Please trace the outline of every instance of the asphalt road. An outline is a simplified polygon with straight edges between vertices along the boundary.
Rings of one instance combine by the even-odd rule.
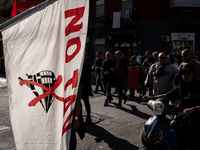
[[[90,100],[92,112],[93,124],[86,127],[87,132],[83,140],[78,139],[78,143],[77,150],[97,150],[101,149],[106,150],[136,150],[142,146],[139,135],[142,127],[145,122],[153,113],[145,106],[140,104],[141,99],[137,97],[129,99],[126,104],[123,104],[121,109],[117,109],[116,106],[118,102],[118,98],[114,96],[114,100],[106,107],[102,106],[106,97],[101,94],[97,94],[92,98],[91,96]],[[84,117],[87,113],[83,110]],[[83,107],[84,110],[84,104]]]
[[[7,86],[5,77],[1,75],[0,76],[0,150],[10,150],[14,148],[15,148],[14,140],[12,132],[11,123],[10,125],[9,108],[8,95],[6,86]]]
[[[122,108],[118,109],[116,107],[118,100],[117,95],[114,95],[114,100],[108,105],[110,106],[104,107],[103,104],[105,99],[105,95],[99,92],[98,94],[94,94],[94,96],[90,98],[91,108],[92,114],[91,112],[93,124],[86,126],[87,133],[82,141],[77,135],[78,142],[77,140],[77,150],[136,150],[142,145],[139,137],[140,131],[142,127],[145,122],[153,113],[144,105],[140,104],[141,100],[136,93],[136,97],[129,99],[126,104],[122,104]],[[15,148],[15,146],[9,116],[8,97],[5,78],[0,77],[0,103],[1,101],[0,110],[0,150],[11,150]],[[86,113],[85,108],[83,102],[83,115],[85,119]],[[112,87],[112,93],[115,91]]]

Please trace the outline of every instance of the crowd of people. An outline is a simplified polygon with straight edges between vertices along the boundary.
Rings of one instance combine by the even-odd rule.
[[[108,103],[113,101],[112,94],[118,94],[118,99],[119,99],[117,107],[118,108],[122,107],[122,101],[123,99],[125,104],[129,97],[135,97],[135,90],[141,95],[139,96],[142,97],[147,94],[147,90],[149,95],[149,96],[154,95],[161,94],[169,91],[173,86],[173,78],[177,75],[180,62],[175,56],[171,54],[167,56],[164,52],[160,53],[156,51],[152,53],[149,51],[145,51],[145,56],[141,56],[140,53],[136,52],[130,58],[126,59],[121,51],[116,51],[113,56],[109,51],[105,53],[105,59],[103,60],[101,52],[97,52],[95,61],[92,67],[96,74],[96,84],[94,92],[96,94],[99,90],[106,93],[106,97],[105,99],[104,106],[108,106]],[[111,87],[115,87],[116,89],[114,93],[111,93]],[[125,95],[128,89],[130,90],[130,95]]]
[[[184,116],[177,116],[182,122],[174,129],[179,138],[180,144],[180,150],[192,150],[197,148],[199,139],[196,135],[200,134],[200,128],[199,130],[200,121],[199,123],[200,111],[200,62],[195,58],[198,54],[193,55],[192,50],[186,49],[181,52],[182,62],[179,67],[175,76],[173,70],[166,66],[162,69],[161,69],[164,63],[164,59],[168,59],[161,52],[158,57],[161,67],[154,71],[151,71],[155,65],[152,65],[149,70],[148,75],[152,72],[155,73],[154,82],[153,86],[157,87],[159,89],[155,89],[155,95],[143,96],[143,101],[147,101],[151,99],[155,100],[159,98],[162,98],[168,101],[172,101],[175,105],[180,108],[185,116],[189,116],[189,120],[183,120]],[[164,76],[168,76],[170,72],[170,69],[172,74],[171,83],[166,83],[166,80]],[[156,73],[163,72],[163,78],[161,82],[163,84],[159,86],[159,78]],[[174,83],[174,87],[169,88]],[[150,80],[146,80],[147,82]],[[168,74],[167,72],[168,69]]]
[[[100,51],[96,53],[96,58],[94,64],[91,69],[87,61],[87,53],[85,53],[85,57],[80,84],[80,89],[79,100],[83,99],[86,109],[87,114],[87,118],[85,123],[91,123],[92,121],[90,116],[91,110],[89,100],[89,96],[96,94],[100,91],[105,93],[105,97],[104,106],[110,106],[108,105],[113,99],[112,94],[118,94],[118,101],[117,108],[122,108],[122,100],[126,103],[129,98],[135,96],[135,89],[139,93],[141,98],[145,101],[151,99],[164,98],[165,100],[169,100],[176,104],[177,101],[179,100],[177,107],[180,107],[185,115],[191,115],[191,123],[193,127],[190,131],[189,137],[190,141],[184,142],[190,150],[197,146],[198,142],[197,141],[198,139],[195,140],[195,133],[200,133],[199,127],[199,122],[196,117],[200,117],[200,72],[199,51],[195,51],[195,53],[188,49],[186,49],[181,52],[181,54],[176,56],[171,54],[167,55],[163,52],[154,52],[146,51],[145,56],[141,56],[137,51],[133,56],[128,59],[126,59],[121,51],[116,51],[113,56],[110,51],[106,51],[104,60]],[[92,90],[90,82],[91,76],[91,70],[95,71],[96,77],[96,84],[95,89],[92,94]],[[77,114],[78,118],[75,115],[73,123],[75,129],[76,127],[76,121],[83,122],[83,120],[77,119],[81,116],[79,110]],[[111,94],[111,87],[115,87],[115,92]],[[125,95],[128,89],[130,90],[129,96]],[[82,128],[84,134],[84,128]],[[180,140],[184,140],[184,138]],[[69,145],[73,145],[72,143]]]

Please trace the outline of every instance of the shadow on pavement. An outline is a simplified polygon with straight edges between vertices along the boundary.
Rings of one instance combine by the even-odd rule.
[[[123,139],[118,138],[110,133],[108,131],[101,127],[95,124],[93,124],[91,125],[86,127],[87,129],[87,133],[92,135],[96,137],[95,140],[98,143],[102,141],[103,141],[108,144],[109,148],[113,150],[138,150],[138,147],[134,146],[136,145],[133,145],[127,141]]]
[[[137,106],[127,104],[132,108],[132,111],[128,110],[123,110],[126,111],[130,111],[128,112],[139,117],[143,119],[148,119],[152,116],[151,115],[144,113],[140,111],[135,107]]]
[[[125,108],[123,106],[120,108],[119,109],[126,112],[137,116],[143,119],[148,119],[152,116],[151,115],[144,113],[140,111],[135,107],[137,106],[127,104],[126,105],[130,106],[132,110]],[[112,104],[116,105],[117,108],[117,103],[112,103]],[[110,105],[107,107],[112,107]]]

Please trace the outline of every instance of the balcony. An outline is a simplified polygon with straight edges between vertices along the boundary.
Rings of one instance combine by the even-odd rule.
[[[112,19],[106,16],[102,16],[102,17],[89,18],[89,27],[92,28],[106,27],[110,25],[108,24],[111,24],[111,21]]]
[[[200,8],[196,7],[174,7],[170,9],[170,13],[172,22],[176,24],[181,24],[179,23],[186,24],[194,24],[199,23],[200,19],[199,15],[200,13]]]
[[[200,1],[198,0],[170,0],[170,9],[176,7],[200,7]]]
[[[113,16],[100,16],[102,17],[89,18],[89,27],[92,28],[97,28],[112,27],[113,20]],[[128,14],[124,12],[126,11],[121,11],[121,26],[125,26],[134,25],[136,24],[136,13],[134,16],[132,13],[132,11],[128,12]]]

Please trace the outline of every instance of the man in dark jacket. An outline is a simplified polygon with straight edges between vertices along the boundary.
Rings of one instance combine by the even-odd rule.
[[[118,108],[122,107],[122,98],[124,98],[124,102],[125,104],[127,100],[127,96],[123,93],[123,89],[124,81],[126,80],[127,76],[127,64],[126,60],[122,57],[122,55],[121,51],[117,51],[116,53],[115,51],[115,55],[118,61],[117,64],[116,68],[117,70],[117,83],[118,95],[119,99],[117,107]]]
[[[112,100],[113,99],[111,94],[111,90],[112,80],[115,75],[115,63],[112,59],[112,56],[110,52],[108,52],[110,51],[106,52],[105,56],[106,58],[103,62],[102,66],[102,70],[101,74],[104,87],[104,91],[106,91],[106,99],[104,105],[104,106],[108,106],[108,102]]]
[[[91,115],[90,117],[91,111],[91,107],[89,101],[89,96],[93,96],[92,91],[90,80],[91,78],[91,70],[90,66],[87,62],[86,59],[87,61],[87,53],[85,53],[85,57],[82,71],[81,80],[82,86],[83,88],[81,93],[81,97],[84,102],[84,103],[86,110],[87,113],[86,124],[90,124],[91,122]]]

